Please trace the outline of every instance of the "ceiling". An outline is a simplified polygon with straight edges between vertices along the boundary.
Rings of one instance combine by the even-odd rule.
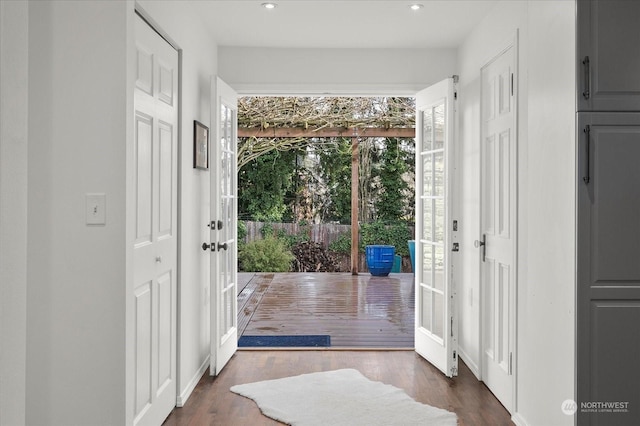
[[[415,0],[425,7],[413,12],[409,7],[414,0],[273,0],[278,6],[271,11],[260,6],[267,0],[198,0],[189,2],[210,29],[219,46],[229,46],[287,48],[456,48],[495,4],[497,0]]]

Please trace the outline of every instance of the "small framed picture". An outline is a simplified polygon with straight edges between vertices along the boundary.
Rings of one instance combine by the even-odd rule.
[[[193,159],[194,163],[193,167],[197,169],[208,170],[209,166],[209,128],[196,120],[194,120],[194,154]]]

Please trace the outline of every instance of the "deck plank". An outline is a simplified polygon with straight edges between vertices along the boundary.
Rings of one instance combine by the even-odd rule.
[[[260,274],[258,275],[254,275],[246,284],[243,289],[239,294],[237,298],[238,304],[238,335],[240,338],[255,312],[268,288],[274,275],[272,274]]]
[[[368,274],[354,276],[348,273],[279,273],[270,275],[271,279],[263,278],[263,274],[257,274],[244,291],[252,292],[239,310],[239,335],[284,335],[327,334],[331,336],[332,347],[377,348],[414,348],[414,311],[415,303],[413,274],[392,274],[387,277],[374,277]]]

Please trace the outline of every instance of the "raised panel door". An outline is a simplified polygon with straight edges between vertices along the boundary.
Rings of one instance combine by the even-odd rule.
[[[134,298],[134,368],[133,417],[135,425],[160,425],[175,406],[177,390],[176,386],[177,292],[176,274],[177,262],[177,133],[178,53],[137,15],[134,22],[137,58],[137,69],[134,96],[134,134],[132,183],[134,195],[133,206],[135,221],[135,238],[133,242],[133,293],[129,297]]]
[[[515,47],[512,46],[481,69],[482,116],[481,129],[481,229],[483,237],[476,243],[482,251],[481,260],[481,373],[482,379],[509,412],[513,410],[514,392],[513,365],[515,348],[515,323],[516,261],[516,164],[516,124],[514,92],[515,74]]]

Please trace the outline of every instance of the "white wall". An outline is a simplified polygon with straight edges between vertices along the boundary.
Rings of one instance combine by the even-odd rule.
[[[498,54],[512,42],[520,28],[520,67],[521,71],[519,89],[519,145],[526,145],[526,116],[522,110],[527,104],[526,81],[526,66],[521,59],[525,57],[527,40],[526,27],[526,1],[512,1],[500,3],[467,38],[459,50],[460,79],[458,87],[459,91],[459,118],[461,174],[461,205],[460,234],[461,244],[460,253],[462,261],[460,287],[458,291],[458,298],[460,311],[459,326],[459,343],[461,356],[475,374],[479,375],[480,332],[479,309],[480,296],[479,285],[480,258],[478,249],[474,247],[474,241],[480,238],[480,141],[480,107],[481,67]]]
[[[131,272],[128,268],[127,209],[127,145],[132,136],[133,2],[31,2],[29,6],[29,96],[28,201],[28,244],[26,378],[26,424],[124,424],[131,420],[131,405],[125,399],[126,377],[131,377],[131,332],[128,327],[126,282]],[[209,124],[210,78],[216,71],[216,45],[187,5],[174,2],[141,2],[150,17],[181,47],[183,60],[180,165],[181,215],[178,222],[183,236],[180,241],[179,312],[180,337],[178,359],[179,397],[184,402],[208,365],[209,344],[208,257],[199,247],[208,234],[209,175],[192,169],[193,119]],[[107,195],[107,226],[89,227],[84,224],[84,193],[103,192]]]
[[[75,424],[123,424],[125,420],[125,246],[125,221],[127,114],[127,16],[132,10],[132,2],[63,2],[29,2],[29,86],[27,327],[26,423],[54,425]],[[85,226],[85,193],[106,192],[106,226]]]
[[[209,202],[210,198],[209,173],[193,169],[193,120],[197,120],[210,127],[210,82],[217,69],[217,49],[212,37],[200,23],[200,19],[191,9],[187,2],[162,2],[145,0],[138,3],[144,12],[182,51],[182,71],[180,170],[180,201],[181,211],[179,219],[181,238],[179,243],[180,263],[179,279],[178,406],[184,403],[207,367],[210,350],[209,317],[209,254],[201,249],[201,244],[209,239],[209,230],[206,226],[209,220]]]
[[[574,169],[575,9],[574,1],[543,2],[533,1],[498,2],[495,8],[469,36],[459,50],[460,78],[460,107],[462,163],[462,190],[461,251],[464,274],[460,291],[460,347],[463,358],[476,372],[480,361],[479,320],[479,258],[472,242],[479,237],[479,196],[480,68],[503,49],[506,41],[519,32],[518,133],[519,140],[518,179],[518,334],[516,367],[518,376],[515,421],[523,425],[573,425],[573,418],[562,413],[560,406],[565,399],[574,398],[574,331],[575,277],[573,256],[575,252]]]
[[[240,93],[259,94],[321,94],[328,93],[340,95],[355,94],[380,94],[413,95],[418,91],[432,84],[452,75],[456,72],[456,49],[293,49],[230,47],[220,46],[219,51],[219,75],[236,90]]]
[[[527,237],[520,243],[519,264],[527,267],[520,271],[519,312],[519,357],[518,412],[532,425],[573,425],[573,418],[562,414],[559,407],[565,399],[575,399],[574,379],[575,365],[575,195],[575,95],[576,91],[575,70],[575,1],[548,2],[530,1],[528,9],[529,46],[528,63],[528,142],[521,155],[523,166],[520,174],[527,173],[527,178],[520,186],[521,233]]]
[[[0,420],[0,426],[25,424],[26,349],[27,297],[26,289],[27,279],[27,176],[28,54],[28,6],[26,2],[10,2],[0,1],[0,231]]]

